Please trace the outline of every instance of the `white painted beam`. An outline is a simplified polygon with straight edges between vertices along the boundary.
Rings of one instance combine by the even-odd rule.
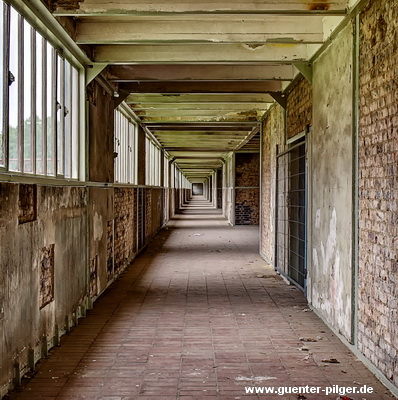
[[[183,63],[207,63],[272,62],[289,63],[293,61],[307,61],[311,56],[319,47],[319,45],[309,44],[267,44],[261,45],[239,44],[217,44],[178,44],[156,45],[98,45],[94,46],[94,61],[98,62],[114,64],[125,64],[131,63],[135,64],[144,63],[164,64]]]

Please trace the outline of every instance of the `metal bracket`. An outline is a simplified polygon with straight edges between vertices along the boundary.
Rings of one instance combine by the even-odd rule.
[[[269,94],[282,108],[286,109],[287,107],[287,96],[283,94],[280,92],[270,92]]]
[[[94,64],[92,64],[86,68],[85,72],[86,80],[86,86],[93,80],[106,68],[108,64],[96,63]]]
[[[308,81],[308,82],[312,83],[313,75],[313,71],[312,64],[308,62],[293,62],[293,64],[297,69]]]
[[[113,98],[113,106],[115,110],[127,97],[128,97],[129,93],[118,93],[118,96]]]

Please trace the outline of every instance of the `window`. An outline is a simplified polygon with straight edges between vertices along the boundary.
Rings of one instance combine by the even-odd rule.
[[[115,142],[115,182],[122,183],[137,184],[137,125],[128,115],[126,110],[120,107],[115,110],[115,130],[114,134]]]
[[[147,135],[146,138],[146,185],[153,186],[161,186],[162,169],[163,167],[161,160],[162,160],[162,152],[160,148],[155,144],[152,141]]]
[[[5,6],[1,1],[0,3],[0,28],[1,32],[0,37],[0,168],[5,167],[5,153],[6,144],[5,140],[6,136],[4,133],[4,118],[5,112],[3,99],[4,99],[5,88],[4,75],[5,68],[4,61],[4,55],[5,43],[4,39],[6,36],[6,27],[4,23],[4,12]]]
[[[164,153],[163,158],[163,173],[164,175],[163,186],[166,188],[170,187],[169,176],[169,161],[166,155]]]
[[[84,154],[80,141],[80,98],[79,94],[81,66],[74,65],[68,60],[47,40],[31,26],[29,22],[12,7],[0,1],[1,10],[0,15],[1,28],[0,47],[0,100],[2,112],[0,116],[0,167],[2,171],[78,179],[80,154]],[[4,78],[8,76],[8,83]]]

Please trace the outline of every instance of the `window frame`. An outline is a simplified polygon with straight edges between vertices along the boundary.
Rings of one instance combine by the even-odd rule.
[[[123,104],[114,110],[114,150],[117,154],[114,164],[114,180],[115,184],[119,184],[136,185],[138,177],[138,148],[138,124]]]
[[[0,158],[4,158],[4,162],[0,166],[1,179],[11,181],[27,180],[32,179],[44,181],[58,179],[62,181],[86,181],[86,129],[83,117],[85,112],[84,100],[80,95],[85,78],[84,66],[64,47],[60,46],[38,17],[28,10],[23,9],[19,4],[10,5],[3,0],[0,4],[3,17],[2,38],[3,61],[0,65],[3,80],[0,95],[3,97]],[[47,117],[53,119],[55,113],[48,114],[48,88],[50,84],[55,99],[56,91],[57,65],[53,61],[58,58],[64,64],[68,64],[71,72],[70,89],[70,96],[74,98],[73,110],[76,117],[70,116],[70,126],[71,138],[68,148],[65,148],[65,142],[61,135],[62,143],[60,143],[64,156],[68,150],[69,158],[68,171],[66,171],[66,156],[62,157],[61,168],[58,167],[57,152],[56,146],[57,138],[56,126],[52,126],[49,131]],[[9,71],[15,76],[14,72],[18,75],[19,81],[17,101],[17,148],[15,152],[17,157],[15,170],[10,168],[10,96]],[[16,13],[18,22],[17,52],[18,64],[14,71],[10,70],[11,26],[11,13]],[[64,135],[65,117],[65,103],[60,111],[61,128]],[[24,38],[27,33],[30,38],[28,45],[31,53],[27,50]],[[51,151],[48,145],[48,133],[51,137],[54,145]],[[30,124],[30,130],[25,132],[28,119]],[[48,45],[53,49],[52,54],[48,54]],[[65,84],[64,80],[60,86],[63,93]],[[47,160],[52,150],[52,160]],[[26,57],[29,57],[29,67],[26,63]],[[25,72],[29,68],[29,80]],[[40,52],[35,48],[40,43]],[[48,68],[50,64],[52,69],[51,75]],[[78,89],[78,94],[71,94]],[[25,110],[28,103],[30,110]],[[25,96],[30,96],[29,102]],[[52,171],[51,164],[55,164]],[[53,59],[48,62],[49,57]],[[55,108],[54,103],[51,108]]]

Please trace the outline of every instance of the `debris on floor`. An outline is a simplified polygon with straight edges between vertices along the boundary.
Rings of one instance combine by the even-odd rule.
[[[300,337],[299,340],[303,342],[317,342],[318,340],[316,338],[308,337]]]
[[[341,363],[335,358],[331,358],[327,359],[322,359],[321,361],[324,363],[331,363],[336,364]]]

